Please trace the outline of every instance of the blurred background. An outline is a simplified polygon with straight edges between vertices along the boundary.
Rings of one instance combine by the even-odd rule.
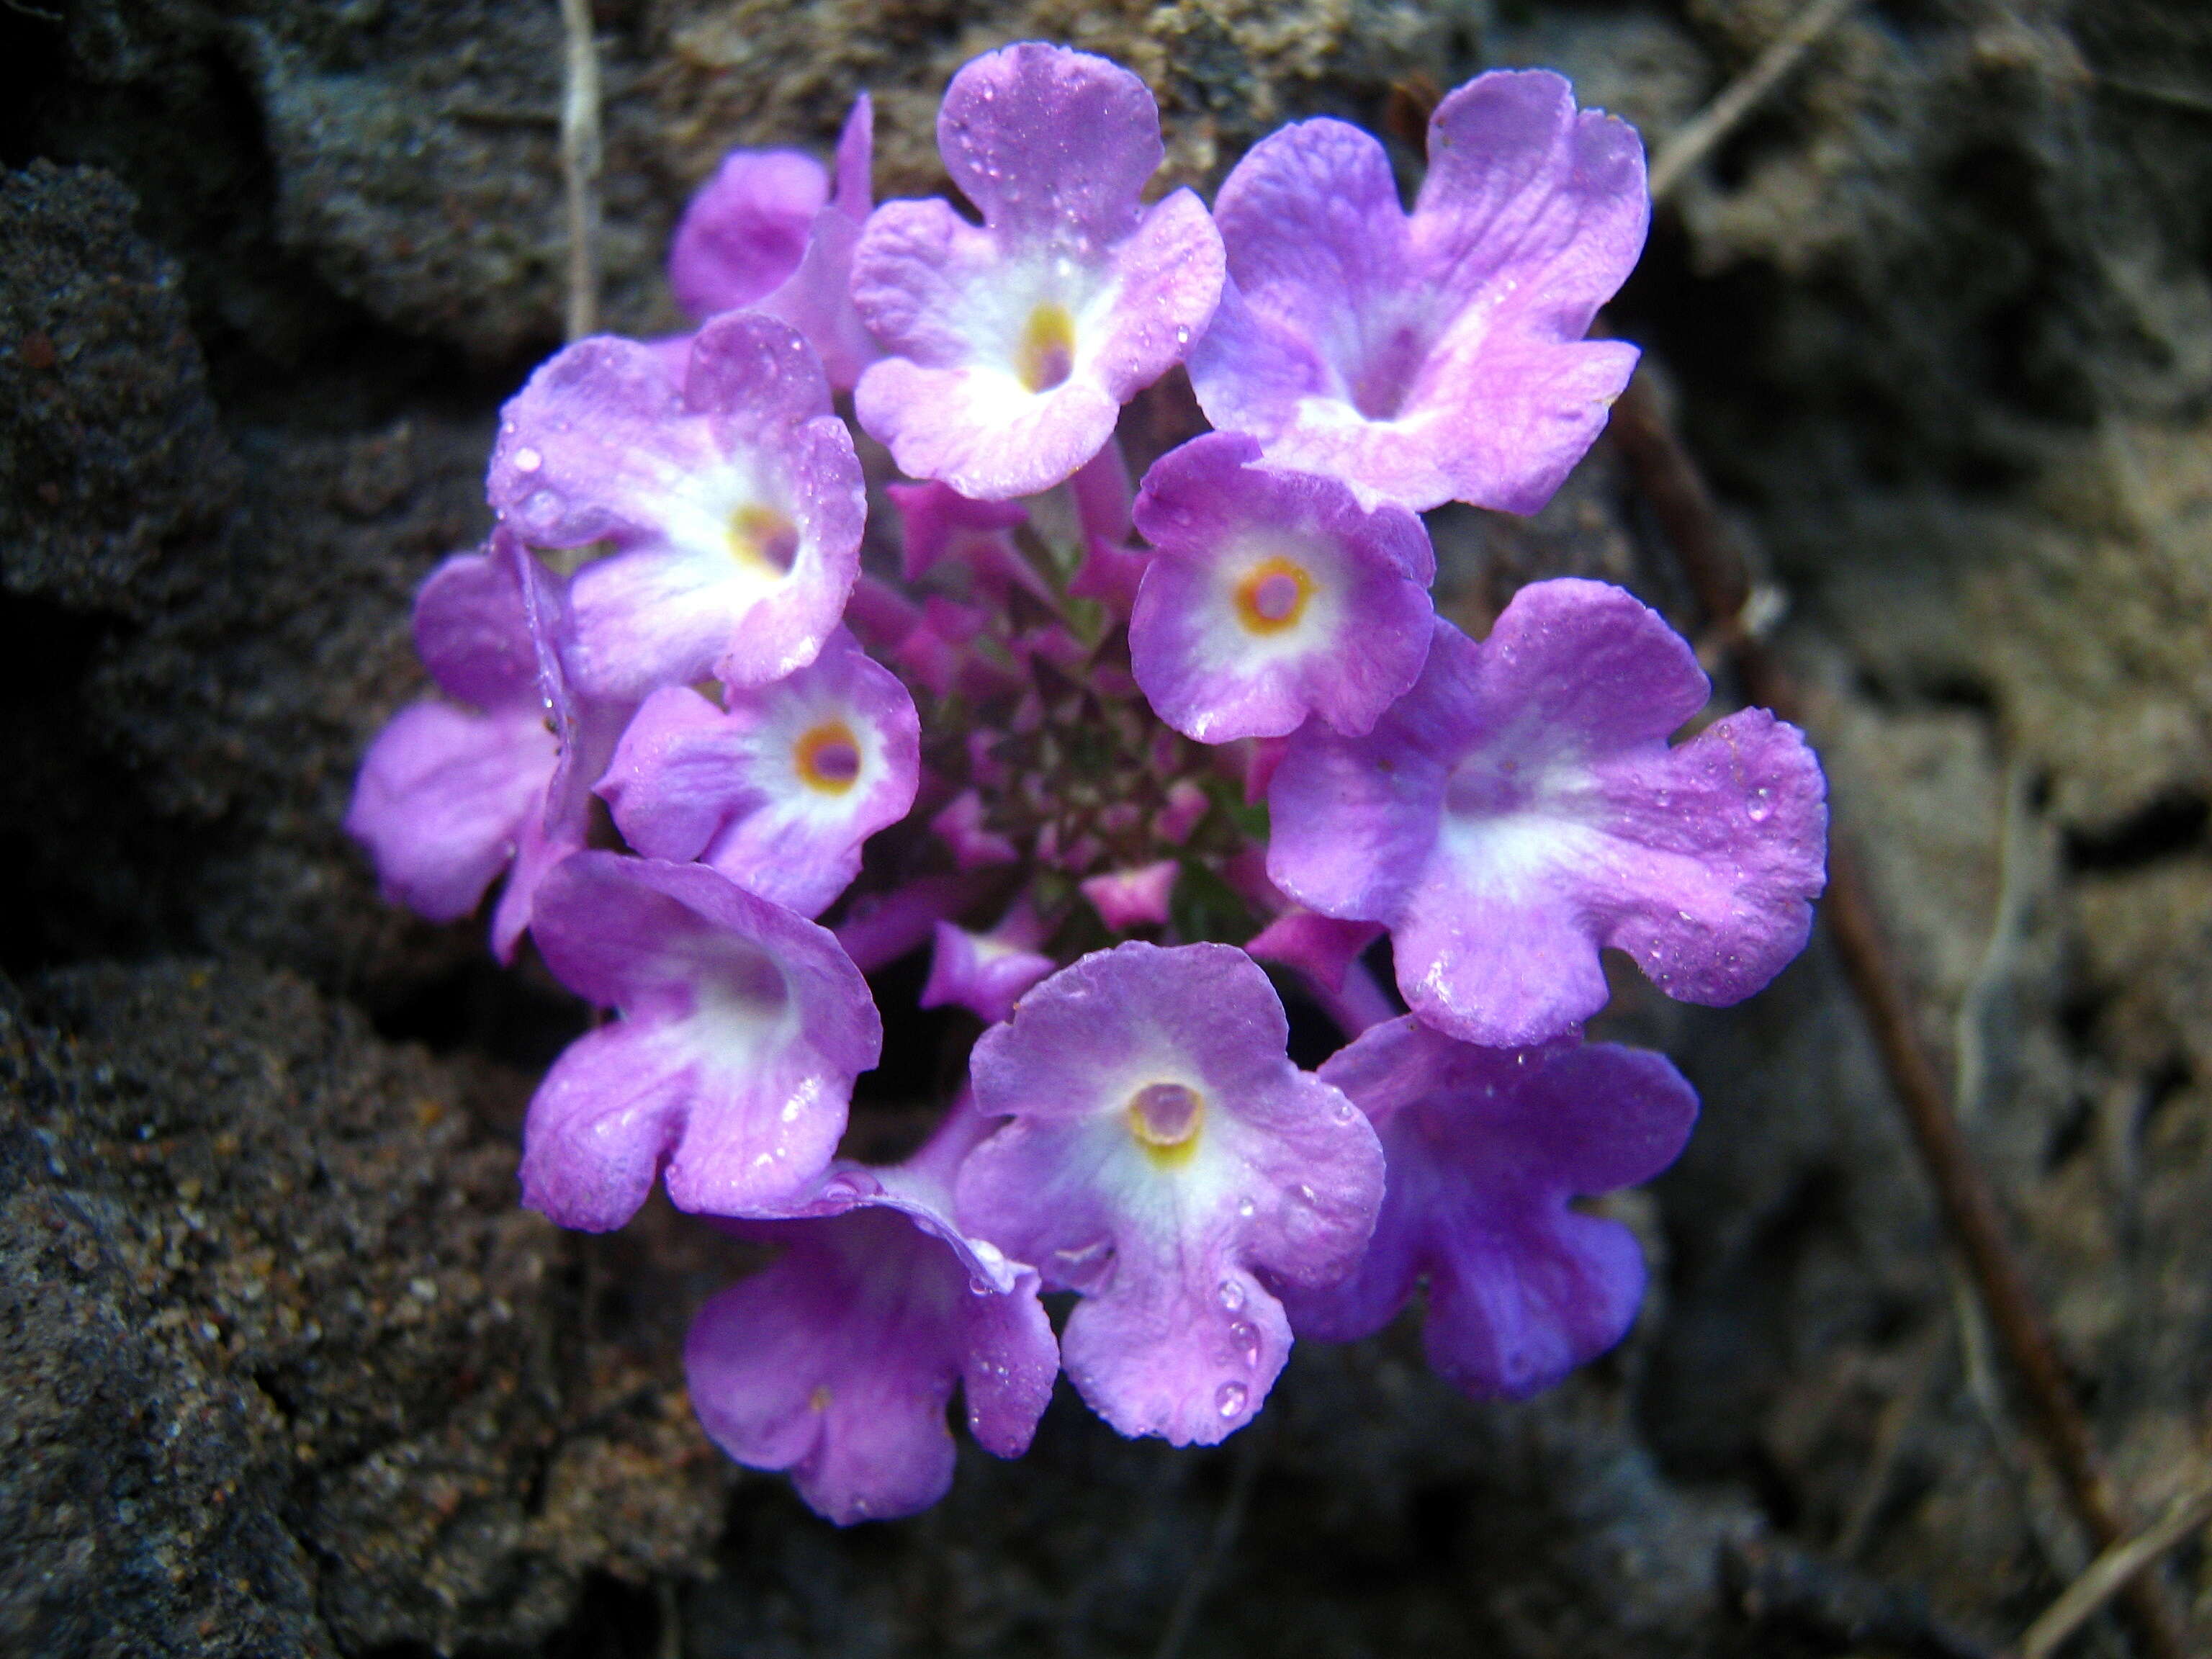
[[[664,1206],[611,1237],[565,1236],[514,1205],[514,1135],[530,1086],[582,1017],[540,969],[496,970],[474,924],[434,929],[384,905],[338,823],[365,741],[422,684],[405,627],[416,582],[488,528],[481,474],[498,404],[561,337],[562,20],[550,0],[10,0],[0,8],[0,1650],[28,1655],[1068,1656],[1963,1656],[2005,1652],[2101,1551],[1947,1230],[1863,1005],[1826,933],[1767,993],[1729,1012],[1677,1006],[1625,973],[1601,1034],[1664,1047],[1703,1091],[1705,1120],[1673,1172],[1609,1206],[1643,1237],[1654,1287],[1629,1343],[1547,1396],[1471,1406],[1425,1372],[1410,1322],[1364,1346],[1299,1348],[1259,1425],[1210,1453],[1121,1442],[1062,1390],[1026,1461],[1004,1466],[966,1446],[952,1497],[922,1518],[838,1533],[707,1443],[684,1398],[678,1349],[689,1313],[738,1261]],[[1606,321],[1648,351],[1634,405],[1540,516],[1435,514],[1443,609],[1478,631],[1521,583],[1572,573],[1626,584],[1704,646],[1725,708],[1786,673],[1883,934],[1900,1040],[1932,1061],[2130,1533],[2179,1516],[2150,1572],[2169,1627],[2100,1612],[2063,1649],[2112,1657],[2212,1649],[2212,1554],[2187,1505],[2212,1484],[2212,17],[2200,0],[1865,0],[1808,11],[1804,0],[601,0],[605,325],[630,333],[674,329],[659,258],[687,194],[732,144],[826,148],[855,92],[877,98],[878,197],[938,190],[934,100],[960,62],[1006,40],[1047,37],[1114,56],[1152,83],[1166,118],[1171,179],[1206,189],[1283,120],[1329,112],[1388,136],[1411,189],[1427,105],[1485,66],[1550,65],[1662,153],[1730,88],[1778,64],[1761,96],[1678,156],[1644,263]],[[904,1025],[867,1098],[888,1122],[969,1034],[945,1018]],[[1717,611],[1697,534],[1745,572],[1741,617]],[[1714,511],[1667,495],[1692,465]]]

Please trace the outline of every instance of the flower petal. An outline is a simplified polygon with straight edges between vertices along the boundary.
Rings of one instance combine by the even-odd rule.
[[[957,1179],[961,1224],[1038,1267],[1046,1282],[1084,1295],[1067,1325],[1063,1352],[1070,1376],[1090,1404],[1125,1434],[1161,1434],[1176,1443],[1213,1443],[1250,1419],[1281,1368],[1289,1344],[1284,1314],[1258,1273],[1279,1284],[1326,1279],[1350,1270],[1370,1229],[1382,1188],[1382,1153],[1367,1121],[1336,1088],[1297,1071],[1284,1054],[1288,1024],[1263,972],[1239,951],[1209,944],[1167,949],[1133,943],[1087,957],[1028,992],[1009,1022],[984,1033],[970,1059],[977,1113],[1011,1119],[968,1155]]]
[[[953,78],[940,105],[937,127],[938,146],[952,180],[994,229],[1024,240],[1109,243],[1127,235],[1137,215],[1140,191],[1164,159],[1157,105],[1139,78],[1106,58],[1041,42],[1021,42],[972,58]]]
[[[422,702],[402,711],[380,733],[365,755],[344,827],[370,851],[386,896],[434,921],[449,921],[470,914],[513,856],[524,821],[540,809],[555,763],[555,741],[533,708],[479,716],[437,702]]]
[[[1322,1069],[1376,1121],[1389,1164],[1389,1184],[1373,1243],[1357,1274],[1338,1285],[1285,1292],[1299,1334],[1333,1340],[1357,1340],[1382,1328],[1426,1276],[1430,1302],[1425,1340],[1433,1366],[1456,1386],[1477,1398],[1522,1395],[1547,1386],[1619,1340],[1632,1323],[1644,1282],[1640,1250],[1625,1226],[1570,1209],[1571,1197],[1598,1194],[1652,1177],[1679,1155],[1697,1115],[1697,1097],[1663,1056],[1605,1044],[1499,1050],[1456,1042],[1407,1017],[1370,1030]]]
[[[1597,951],[1607,944],[1631,951],[1664,991],[1688,1000],[1724,1005],[1755,992],[1803,946],[1822,877],[1826,813],[1819,767],[1799,733],[1759,710],[1734,714],[1676,749],[1666,736],[1703,704],[1708,686],[1686,644],[1633,597],[1602,584],[1562,579],[1524,587],[1479,647],[1441,622],[1419,681],[1362,739],[1308,726],[1293,739],[1271,786],[1270,877],[1300,902],[1336,917],[1382,921],[1391,928],[1401,989],[1421,1017],[1461,1039],[1502,1046],[1543,1041],[1595,1014],[1608,994]]]
[[[539,546],[574,547],[609,540],[617,554],[586,565],[571,583],[566,662],[581,693],[633,703],[659,685],[690,683],[710,673],[741,686],[768,683],[810,661],[840,614],[855,579],[866,494],[848,432],[830,412],[828,386],[815,354],[789,325],[753,313],[718,316],[694,337],[681,390],[671,385],[659,352],[633,343],[599,338],[577,343],[551,359],[507,406],[490,471],[490,500],[513,532]]]
[[[727,154],[713,177],[693,195],[672,240],[667,273],[671,289],[679,305],[696,321],[750,305],[778,289],[797,269],[813,222],[829,198],[830,183],[823,166],[810,156],[790,150],[738,150]]]
[[[1389,505],[1367,513],[1335,480],[1256,465],[1260,446],[1245,434],[1212,434],[1170,453],[1150,469],[1136,509],[1139,524],[1158,550],[1146,571],[1130,624],[1133,673],[1158,714],[1185,735],[1209,743],[1288,735],[1315,714],[1340,732],[1360,733],[1412,685],[1430,648],[1434,554],[1416,516]]]
[[[418,590],[413,614],[413,636],[418,655],[441,690],[457,701],[487,712],[538,703],[537,665],[521,595],[514,578],[512,550],[496,547],[486,551],[453,555],[441,564]]]
[[[919,720],[904,686],[841,631],[808,666],[758,690],[732,692],[723,711],[687,688],[665,688],[641,707],[599,787],[627,840],[649,856],[677,860],[702,857],[748,890],[805,915],[815,915],[834,900],[857,872],[861,846],[868,836],[903,817],[913,802],[919,775]]]
[[[681,1208],[731,1215],[761,1209],[799,1192],[823,1173],[842,1132],[853,1078],[877,1061],[881,1027],[865,981],[830,934],[704,867],[585,851],[567,858],[544,883],[532,925],[546,963],[571,989],[622,1012],[623,1024],[590,1034],[563,1055],[533,1101],[525,1134],[525,1200],[566,1224],[599,1229],[620,1224],[641,1200],[663,1158],[670,1197]],[[623,1065],[635,1065],[638,1083],[624,1082]]]
[[[1440,104],[1430,129],[1430,172],[1411,218],[1402,213],[1382,147],[1358,130],[1326,119],[1290,127],[1255,146],[1221,188],[1217,209],[1232,279],[1213,326],[1191,362],[1200,405],[1218,426],[1257,435],[1274,465],[1340,477],[1364,507],[1385,501],[1422,511],[1451,499],[1525,514],[1540,508],[1592,441],[1637,362],[1634,346],[1582,339],[1598,306],[1619,288],[1642,248],[1650,213],[1640,145],[1632,128],[1595,112],[1577,112],[1566,82],[1546,71],[1492,71],[1455,90]]]

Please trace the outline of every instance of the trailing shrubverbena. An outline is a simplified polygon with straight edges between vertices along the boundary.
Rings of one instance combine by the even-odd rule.
[[[1293,125],[1255,146],[1207,208],[1188,190],[1141,204],[1163,153],[1154,100],[1136,77],[1098,57],[1024,43],[967,64],[939,111],[939,149],[980,226],[940,199],[871,206],[869,105],[854,108],[830,173],[793,152],[735,152],[691,204],[670,263],[696,332],[669,340],[584,339],[548,361],[507,409],[489,471],[497,531],[425,583],[416,639],[443,697],[403,711],[367,756],[349,820],[394,897],[438,920],[467,915],[505,872],[491,933],[503,958],[528,931],[561,980],[616,1018],[576,1042],[543,1082],[526,1126],[524,1200],[568,1226],[620,1227],[651,1191],[785,1252],[701,1311],[686,1352],[692,1396],[708,1431],[743,1463],[790,1471],[808,1503],[837,1522],[912,1513],[943,1495],[953,1467],[945,1408],[957,1383],[976,1439],[1001,1456],[1024,1450],[1059,1370],[1122,1433],[1211,1444],[1258,1412],[1297,1335],[1345,1340],[1376,1331],[1425,1285],[1428,1352],[1443,1375],[1477,1398],[1534,1391],[1619,1340],[1635,1315],[1644,1267],[1627,1231],[1569,1206],[1662,1170],[1689,1134],[1696,1099],[1663,1057],[1580,1040],[1607,997],[1600,949],[1623,949],[1670,995],[1717,1005],[1751,994],[1802,947],[1823,875],[1823,780],[1799,733],[1753,709],[1668,746],[1710,692],[1688,646],[1629,594],[1576,580],[1525,587],[1479,643],[1433,615],[1425,510],[1449,501],[1534,512],[1591,443],[1636,362],[1632,346],[1582,337],[1640,252],[1649,212],[1639,140],[1546,72],[1485,74],[1442,101],[1411,215],[1374,138],[1330,119]],[[877,1168],[837,1157],[852,1085],[882,1044],[866,973],[926,945],[934,952],[923,1004],[964,1006],[988,1024],[936,1134],[905,1164]],[[1160,457],[1133,492],[1115,432],[1124,404],[1180,362],[1217,429]],[[863,573],[868,490],[836,392],[913,479],[884,491],[902,533],[899,579]],[[1298,977],[1353,1040],[1314,1074],[1291,1063],[1285,1009],[1260,960]],[[1362,959],[1388,932],[1406,1015]],[[1077,1294],[1058,1340],[1037,1297]]]

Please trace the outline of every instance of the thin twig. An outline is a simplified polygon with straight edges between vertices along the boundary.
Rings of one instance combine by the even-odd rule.
[[[1832,842],[1829,882],[1821,913],[1935,1188],[1939,1207],[2027,1402],[2031,1420],[2080,1520],[2100,1551],[2120,1542],[2128,1529],[2053,1343],[2008,1238],[2001,1210],[1947,1099],[1942,1080],[1917,1031],[1913,1012],[1856,857],[1839,835]],[[1726,533],[1710,491],[1644,375],[1638,374],[1615,404],[1610,428],[1717,635],[1729,646],[1750,700],[1802,725],[1802,698],[1778,658],[1742,624],[1741,611],[1749,587],[1742,559]],[[2147,1575],[2129,1583],[2124,1601],[2148,1651],[2159,1659],[2184,1659],[2184,1636],[2158,1583]]]
[[[1853,0],[1811,0],[1741,76],[1668,139],[1653,159],[1648,175],[1650,193],[1655,204],[1664,198],[1793,69],[1808,49],[1838,21]]]
[[[2078,1573],[2090,1558],[2075,1533],[2039,1499],[2035,1469],[2008,1422],[2007,1407],[1995,1370],[1987,1324],[1969,1277],[1953,1253],[1946,1264],[1967,1395],[1990,1443],[1991,1456],[2011,1492],[2033,1551],[2055,1580],[2068,1580]]]
[[[1264,1415],[1245,1430],[1237,1447],[1230,1486],[1205,1552],[1183,1581],[1153,1659],[1177,1659],[1206,1598],[1241,1528],[1266,1451],[1265,1441],[1272,1431],[1272,1419]]]
[[[658,1659],[683,1659],[684,1643],[680,1603],[674,1582],[665,1578],[657,1582],[656,1593],[659,1619]]]
[[[561,120],[561,157],[565,183],[568,235],[566,337],[572,340],[591,334],[597,326],[599,286],[597,249],[599,222],[598,181],[602,163],[601,96],[591,0],[562,0],[566,70]]]
[[[2164,1517],[2136,1537],[2106,1549],[2028,1629],[2021,1643],[2021,1659],[2047,1659],[2088,1619],[2162,1555],[2212,1520],[2212,1486],[2176,1499]]]
[[[1978,1118],[1989,1078],[1987,1025],[1998,997],[2015,972],[2033,896],[2027,845],[2034,836],[2032,780],[2026,766],[2016,760],[2006,770],[2004,805],[1997,848],[1998,890],[1990,932],[1978,968],[1962,998],[1954,1028],[1955,1062],[1953,1091],[1954,1109],[1961,1121],[1971,1122]]]
[[[2212,97],[2189,89],[2163,86],[2101,72],[2094,76],[2096,83],[2118,94],[2202,115],[2212,115]]]

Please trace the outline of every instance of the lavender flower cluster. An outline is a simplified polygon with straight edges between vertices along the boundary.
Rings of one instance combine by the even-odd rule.
[[[467,915],[504,872],[490,932],[502,959],[528,931],[554,975],[612,1018],[574,1042],[543,1080],[526,1124],[524,1201],[572,1228],[618,1228],[651,1191],[783,1252],[700,1312],[686,1350],[691,1398],[708,1432],[743,1464],[790,1471],[807,1503],[838,1522],[926,1508],[952,1478],[951,1394],[987,1450],[1021,1454],[1060,1373],[1119,1431],[1212,1444],[1251,1420],[1299,1336],[1348,1340],[1377,1331],[1425,1286],[1429,1358],[1471,1396],[1525,1395],[1618,1341],[1635,1314],[1644,1269],[1629,1231],[1570,1205],[1654,1176],[1685,1144],[1697,1102],[1664,1058],[1580,1038],[1608,996],[1600,949],[1624,951],[1672,996],[1722,1005],[1753,993],[1802,947],[1823,876],[1824,783],[1799,733],[1753,709],[1669,745],[1711,690],[1688,645],[1628,593],[1582,580],[1525,587],[1480,642],[1433,614],[1425,510],[1449,501],[1533,512],[1595,438],[1637,351],[1582,337],[1639,255],[1650,211],[1638,138],[1547,72],[1485,74],[1442,100],[1412,214],[1375,139],[1332,119],[1292,125],[1255,147],[1207,206],[1188,189],[1143,204],[1164,154],[1155,101],[1138,78],[1097,56],[1028,43],[977,58],[952,80],[938,118],[943,162],[981,223],[937,199],[872,204],[870,106],[858,103],[830,169],[792,151],[732,153],[683,219],[669,275],[697,331],[672,340],[584,339],[545,362],[506,410],[489,473],[496,531],[422,588],[415,640],[441,696],[400,713],[366,757],[349,820],[392,897],[436,920]],[[961,1091],[922,1151],[890,1168],[839,1157],[854,1078],[878,1061],[883,1027],[865,974],[927,945],[927,1006],[962,1006],[985,1022]],[[1133,492],[1115,433],[1127,402],[1180,363],[1214,430],[1162,456]],[[897,464],[900,579],[862,571],[868,489],[840,394]],[[1291,1062],[1285,1009],[1261,960],[1297,977],[1354,1039],[1312,1074]],[[1406,1014],[1366,966],[1385,932]],[[1039,1292],[1076,1296],[1056,1339]]]

